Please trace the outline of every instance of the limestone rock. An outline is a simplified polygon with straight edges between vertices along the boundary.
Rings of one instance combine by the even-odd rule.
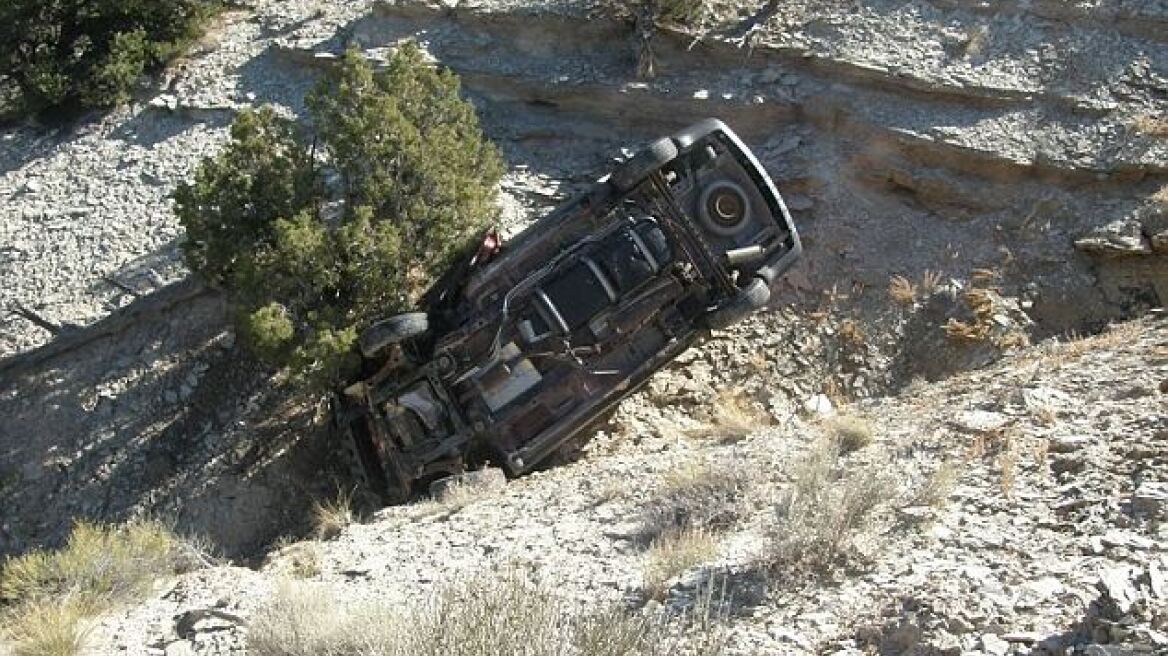
[[[1151,517],[1168,518],[1168,483],[1156,482],[1144,482],[1132,496],[1132,509],[1136,514]]]
[[[955,419],[955,425],[960,429],[966,432],[975,434],[984,433],[991,433],[1001,430],[1009,423],[1010,418],[1004,414],[983,410],[971,410],[960,413]]]
[[[1119,619],[1130,612],[1133,606],[1140,598],[1139,593],[1133,583],[1133,568],[1124,566],[1105,570],[1100,575],[1098,587],[1104,600],[1108,602],[1115,612],[1114,619]]]
[[[815,394],[805,400],[803,406],[804,413],[811,416],[829,416],[834,414],[834,408],[830,399],[824,394]]]
[[[1075,247],[1081,251],[1102,256],[1111,257],[1148,255],[1152,253],[1152,246],[1144,236],[1142,224],[1134,218],[1129,217],[1114,221],[1090,232],[1074,242]]]
[[[194,656],[195,651],[191,643],[186,640],[181,640],[170,643],[164,649],[165,656]]]
[[[1158,253],[1168,253],[1168,201],[1153,200],[1139,210],[1137,215],[1142,227],[1143,232],[1148,239],[1152,250]]]
[[[992,656],[1004,656],[1010,651],[1010,644],[999,636],[991,633],[987,633],[982,635],[980,639],[982,649],[988,654]]]

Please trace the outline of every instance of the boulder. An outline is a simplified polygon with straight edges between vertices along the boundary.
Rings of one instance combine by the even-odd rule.
[[[1168,483],[1156,482],[1146,482],[1141,484],[1132,496],[1132,509],[1135,514],[1142,516],[1160,518],[1168,518]]]
[[[1157,253],[1168,254],[1168,201],[1153,201],[1143,207],[1136,213],[1142,228],[1143,233],[1148,240],[1152,250]]]
[[[1143,227],[1138,219],[1133,216],[1116,220],[1097,228],[1075,240],[1074,245],[1078,250],[1095,255],[1106,257],[1117,257],[1149,255],[1153,252],[1151,244],[1144,236]]]

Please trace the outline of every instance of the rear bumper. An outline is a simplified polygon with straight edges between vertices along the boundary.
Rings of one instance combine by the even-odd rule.
[[[776,252],[770,255],[759,268],[754,271],[753,277],[762,279],[769,288],[782,275],[787,271],[802,254],[802,244],[789,211],[771,178],[753,153],[730,128],[718,119],[709,118],[691,126],[671,137],[680,151],[685,151],[711,134],[720,133],[733,148],[737,157],[759,188],[763,190],[772,215],[782,221],[782,229],[787,234]],[[746,304],[754,309],[760,309],[769,299],[769,294],[759,302],[760,293],[750,294]],[[753,284],[748,280],[742,287]]]

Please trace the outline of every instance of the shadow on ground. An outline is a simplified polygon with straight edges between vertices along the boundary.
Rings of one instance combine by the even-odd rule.
[[[315,407],[275,380],[268,368],[250,358],[229,331],[226,306],[221,296],[187,280],[137,300],[102,321],[62,336],[40,349],[0,362],[0,471],[0,505],[6,509],[0,531],[0,554],[18,554],[36,546],[60,544],[76,519],[115,523],[146,514],[172,521],[179,532],[207,537],[225,556],[250,555],[281,535],[306,529],[312,500],[335,493],[337,484],[327,469],[330,450]]]

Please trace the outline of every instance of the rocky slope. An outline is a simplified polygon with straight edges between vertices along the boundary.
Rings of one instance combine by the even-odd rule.
[[[799,462],[832,424],[820,417],[784,417],[728,440],[726,424],[695,433],[693,419],[652,401],[657,391],[623,408],[618,434],[601,436],[578,462],[510,482],[503,490],[480,492],[460,506],[425,503],[386,509],[330,540],[283,546],[259,569],[215,566],[164,584],[152,601],[103,618],[91,636],[94,653],[234,653],[243,649],[250,617],[269,602],[280,581],[299,577],[341,601],[377,596],[397,604],[425,597],[439,582],[514,568],[554,582],[560,593],[595,605],[606,599],[641,606],[647,552],[638,534],[669,473],[693,467],[731,467],[749,480],[749,503],[731,529],[719,537],[716,555],[671,580],[662,604],[683,603],[707,577],[726,580],[728,653],[960,653],[1015,654],[1033,653],[1152,654],[1168,648],[1167,496],[1162,474],[1168,466],[1168,331],[1159,317],[1078,342],[1033,347],[992,367],[848,409],[871,423],[875,441],[843,459],[846,470],[874,464],[896,480],[896,494],[886,511],[858,531],[856,568],[808,579],[793,571],[763,569],[777,517],[774,506],[790,486]],[[213,608],[239,619],[210,618],[176,632],[176,620]],[[936,488],[936,471],[955,464],[953,483]]]
[[[60,542],[75,516],[114,522],[142,514],[165,515],[243,563],[261,557],[280,537],[306,535],[311,502],[347,485],[320,430],[322,408],[303,405],[234,342],[223,299],[185,277],[169,195],[205,155],[215,152],[239,108],[270,102],[296,112],[317,74],[350,45],[379,60],[398,40],[416,37],[439,62],[454,69],[511,166],[502,186],[503,227],[515,231],[646,140],[708,115],[721,116],[742,134],[783,189],[806,241],[806,258],[783,284],[775,307],[689,354],[625,407],[616,426],[576,465],[525,478],[449,517],[414,517],[410,508],[395,509],[321,547],[324,582],[406,596],[481,559],[535,559],[574,593],[624,598],[639,589],[643,556],[626,532],[660,474],[693,460],[740,462],[775,493],[817,427],[802,414],[859,399],[908,489],[951,456],[968,463],[949,508],[884,518],[901,527],[875,539],[876,564],[864,575],[768,593],[739,576],[752,601],[732,620],[735,651],[800,651],[903,643],[999,653],[1012,631],[1016,652],[1052,636],[1099,638],[1095,570],[1137,561],[1148,581],[1163,537],[1136,508],[1163,507],[1132,495],[1164,483],[1164,326],[1154,319],[1070,357],[1029,350],[986,372],[961,374],[1039,339],[1093,332],[1168,299],[1168,199],[1152,197],[1168,183],[1168,7],[1162,2],[968,2],[964,0],[746,3],[720,1],[700,25],[660,27],[645,50],[625,17],[589,2],[336,2],[259,0],[226,13],[207,39],[124,108],[68,127],[8,126],[0,135],[0,485],[0,556]],[[245,615],[269,595],[278,565],[267,570],[201,571],[142,608],[107,620],[94,635],[101,654],[119,645],[133,653],[174,640],[171,614],[225,600]],[[776,423],[731,446],[683,438],[726,406],[728,389]],[[721,545],[722,565],[745,572],[771,504],[760,496],[753,516]],[[211,654],[241,644],[241,631],[199,632],[193,645]],[[952,318],[982,336],[973,341],[942,329]],[[635,75],[650,51],[655,76]]]

